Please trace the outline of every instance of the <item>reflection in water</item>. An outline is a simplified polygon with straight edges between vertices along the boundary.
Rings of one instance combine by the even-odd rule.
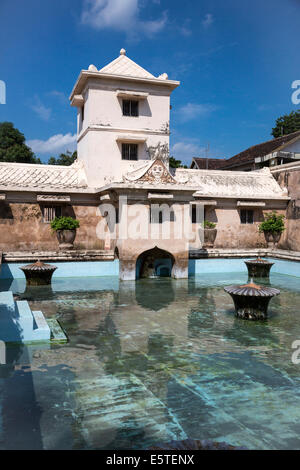
[[[121,449],[146,448],[156,443],[189,438],[225,441],[234,445],[260,449],[286,448],[299,448],[300,442],[298,421],[300,422],[299,367],[291,362],[291,343],[300,337],[300,288],[298,279],[275,274],[271,275],[271,285],[281,290],[281,295],[270,302],[270,316],[267,321],[258,323],[244,321],[235,317],[233,303],[223,290],[224,285],[246,283],[245,272],[225,275],[207,275],[184,281],[165,279],[142,280],[119,284],[115,278],[71,279],[52,285],[52,290],[36,287],[28,291],[18,283],[14,284],[14,293],[31,299],[29,304],[33,310],[42,310],[47,317],[58,317],[70,340],[68,344],[44,349],[37,345],[25,354],[21,347],[7,352],[7,365],[0,365],[0,448],[70,448]]]
[[[171,279],[152,279],[154,280],[146,279],[142,279],[136,282],[136,302],[142,307],[148,310],[154,311],[158,311],[165,308],[173,302],[175,297],[174,288],[173,283]]]

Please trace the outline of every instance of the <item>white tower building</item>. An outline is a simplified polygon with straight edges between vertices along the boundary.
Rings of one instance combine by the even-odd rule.
[[[78,160],[84,163],[86,173],[89,186],[99,187],[114,181],[121,181],[123,174],[140,166],[147,160],[154,159],[157,153],[165,155],[165,162],[168,163],[169,153],[170,94],[181,82],[168,80],[168,76],[164,73],[157,78],[127,57],[125,49],[121,49],[119,57],[98,71],[94,65],[90,65],[88,70],[82,70],[77,80],[70,97],[71,104],[78,109],[77,126]]]

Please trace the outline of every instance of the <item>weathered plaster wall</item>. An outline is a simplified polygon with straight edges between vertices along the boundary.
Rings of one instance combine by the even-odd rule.
[[[37,250],[55,250],[59,247],[56,236],[51,233],[50,225],[43,222],[40,204],[32,203],[15,203],[0,202],[0,251]],[[263,212],[269,212],[275,208],[280,213],[285,213],[285,209],[276,207],[270,203],[264,210],[254,209],[254,224],[241,225],[239,211],[235,202],[218,202],[218,206],[214,208],[206,208],[205,219],[217,223],[217,237],[215,243],[215,248],[246,248],[265,247],[266,243],[263,235],[258,232],[258,224],[263,218]],[[159,231],[159,235],[150,239],[146,236],[136,240],[129,236],[121,240],[112,240],[108,248],[113,249],[117,245],[119,250],[120,258],[130,263],[135,263],[137,257],[144,251],[157,246],[162,249],[170,252],[174,255],[178,269],[186,270],[186,260],[188,256],[189,246],[194,249],[201,248],[184,236],[178,239],[178,235],[174,236],[174,223],[171,223],[170,237],[164,238],[162,225],[157,224]],[[63,215],[75,216],[80,222],[80,227],[77,232],[75,243],[75,249],[87,250],[92,249],[105,249],[105,239],[98,239],[96,228],[101,218],[99,210],[95,203],[88,204],[76,204],[63,206]],[[299,223],[300,209],[294,207],[292,202],[289,206],[287,223],[288,229],[282,238],[280,247],[285,248],[289,242],[289,248],[295,250],[300,248],[300,236],[297,230]],[[150,228],[148,211],[146,209],[144,226]],[[300,172],[297,180],[293,175],[293,184],[300,184]],[[129,230],[132,222],[129,217]]]
[[[279,244],[279,248],[292,250],[295,251],[300,251],[300,163],[290,163],[292,164],[283,165],[272,170],[273,175],[277,180],[281,187],[287,187],[291,200],[288,204],[286,215],[286,230],[283,235]]]
[[[251,248],[266,247],[267,245],[264,235],[258,231],[258,226],[264,219],[264,214],[268,213],[275,209],[279,213],[283,213],[285,216],[285,209],[271,202],[267,204],[265,208],[248,208],[254,211],[254,224],[241,224],[240,215],[240,210],[234,202],[218,202],[217,207],[205,207],[205,220],[216,223],[217,235],[214,246],[216,248]],[[192,248],[196,249],[201,247],[193,244]]]
[[[41,208],[39,204],[5,203],[0,201],[0,251],[7,251],[30,250],[57,250],[58,246],[56,235],[51,232],[50,224],[43,222]],[[97,207],[91,206],[66,206],[63,210],[63,215],[76,217],[80,222],[80,227],[77,232],[75,243],[75,248],[80,249],[103,249],[104,243],[96,237],[96,227],[100,219],[100,216]]]

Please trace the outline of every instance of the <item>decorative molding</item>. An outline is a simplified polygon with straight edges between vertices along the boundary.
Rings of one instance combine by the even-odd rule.
[[[170,134],[164,129],[165,130],[155,130],[143,128],[135,129],[122,128],[105,125],[91,124],[93,125],[89,126],[81,131],[77,138],[77,142],[80,142],[83,137],[90,131],[98,131],[119,132],[125,132],[141,134],[141,133],[151,135],[158,135],[165,136]]]
[[[71,200],[70,196],[68,195],[46,195],[42,194],[44,195],[37,195],[37,202],[70,202]]]
[[[2,201],[6,200],[6,194],[4,193],[0,193],[0,201]]]
[[[217,201],[215,200],[198,200],[196,201],[191,201],[190,204],[193,205],[201,205],[210,206],[208,205],[213,206],[217,206]]]
[[[174,197],[174,195],[169,193],[153,193],[149,192],[148,195],[148,199],[153,200],[160,200],[173,199]]]
[[[147,138],[145,137],[133,135],[118,135],[116,139],[117,142],[130,143],[145,143],[147,140]]]
[[[265,207],[266,205],[266,203],[264,202],[260,202],[252,201],[254,202],[244,201],[238,201],[237,204],[238,207]]]
[[[84,105],[84,98],[81,94],[79,95],[80,94],[74,96],[71,102],[71,106],[73,106],[80,107]]]
[[[132,91],[126,90],[117,90],[116,93],[117,97],[130,99],[130,98],[138,100],[143,100],[148,98],[149,94],[150,93]]]
[[[167,168],[164,164],[162,160],[158,159],[149,162],[144,166],[127,174],[123,177],[125,182],[133,182],[139,186],[144,184],[159,185],[170,184],[174,185],[177,183]]]

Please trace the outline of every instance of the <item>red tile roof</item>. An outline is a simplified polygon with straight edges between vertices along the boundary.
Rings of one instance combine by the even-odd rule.
[[[199,169],[217,169],[221,167],[226,161],[226,159],[224,158],[193,158],[193,161],[195,161]]]
[[[293,133],[279,137],[257,145],[253,146],[226,160],[222,165],[222,169],[224,169],[238,166],[255,160],[256,157],[262,157],[276,151],[278,149],[283,145],[287,143],[300,136],[300,130]]]

